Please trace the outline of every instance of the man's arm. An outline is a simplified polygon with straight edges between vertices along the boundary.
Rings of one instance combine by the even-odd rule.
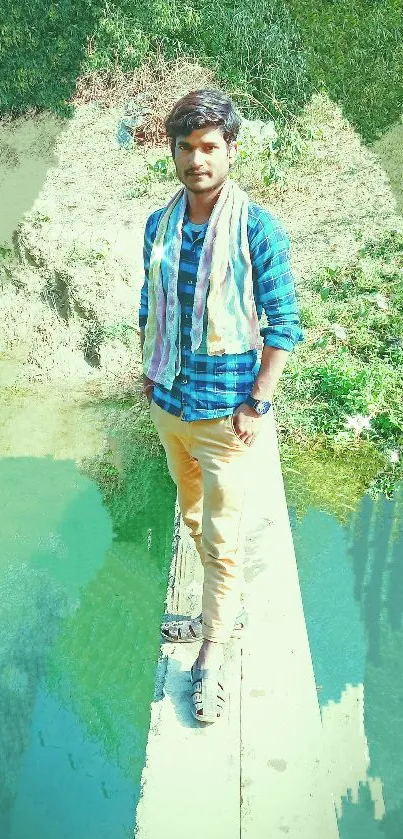
[[[268,345],[263,347],[260,368],[251,392],[251,395],[256,399],[263,401],[272,401],[275,389],[285,367],[289,356],[289,351]]]
[[[256,306],[265,310],[268,326],[261,330],[264,344],[261,361],[261,366],[252,390],[253,398],[272,401],[275,389],[284,369],[290,352],[299,341],[303,340],[294,283],[289,256],[290,243],[286,233],[279,222],[263,215],[258,221],[252,238],[251,255]]]
[[[290,352],[298,342],[303,340],[293,278],[289,260],[289,240],[281,225],[277,221],[274,225],[269,219],[264,222],[259,219],[254,232],[251,248],[251,256],[254,284],[255,301],[258,309],[264,308],[269,325],[261,330],[264,343],[260,368],[250,394],[255,398],[264,401],[272,401],[275,390],[286,364]],[[253,408],[242,402],[234,414],[239,416],[235,422],[238,434],[247,444],[252,440],[258,423],[261,418]]]

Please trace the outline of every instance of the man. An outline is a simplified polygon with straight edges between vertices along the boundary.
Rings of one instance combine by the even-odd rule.
[[[204,566],[202,613],[199,618],[162,625],[163,637],[179,642],[204,638],[191,672],[193,714],[197,720],[213,722],[221,715],[225,700],[222,668],[224,643],[244,625],[237,618],[243,574],[240,529],[250,451],[270,409],[274,391],[289,354],[297,342],[303,340],[289,258],[289,240],[277,219],[249,198],[228,175],[237,155],[237,137],[241,122],[231,99],[218,90],[197,90],[179,99],[164,122],[179,180],[183,185],[166,206],[148,216],[144,237],[144,278],[139,316],[144,375],[143,380],[151,416],[165,450],[169,472],[177,486],[179,506]],[[258,322],[264,308],[270,325],[260,330]],[[257,350],[261,349],[264,344],[260,363]]]

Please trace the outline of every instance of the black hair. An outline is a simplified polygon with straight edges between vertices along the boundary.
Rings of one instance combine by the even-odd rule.
[[[227,145],[236,139],[241,125],[241,118],[232,100],[226,94],[219,90],[202,89],[190,92],[177,101],[164,121],[166,134],[170,141],[172,158],[175,154],[176,137],[181,136],[188,136],[193,130],[208,127],[215,127],[220,130]]]

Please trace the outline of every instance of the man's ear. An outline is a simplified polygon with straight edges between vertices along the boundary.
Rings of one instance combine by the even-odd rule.
[[[238,150],[238,145],[236,141],[233,141],[230,146],[229,151],[229,157],[230,165],[232,165],[235,161],[237,156]]]

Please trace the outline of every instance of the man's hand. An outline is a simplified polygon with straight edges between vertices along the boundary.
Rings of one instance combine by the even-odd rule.
[[[262,420],[265,415],[258,415],[256,411],[250,406],[243,402],[235,411],[233,415],[233,424],[237,434],[246,445],[250,446],[257,436],[262,426]]]
[[[143,374],[143,392],[147,399],[149,405],[151,404],[153,389],[155,384],[153,381]]]
[[[143,374],[143,392],[147,399],[149,406],[151,403],[154,384],[156,383]],[[140,326],[140,340],[142,357],[143,359],[143,349],[145,338],[145,328]]]

